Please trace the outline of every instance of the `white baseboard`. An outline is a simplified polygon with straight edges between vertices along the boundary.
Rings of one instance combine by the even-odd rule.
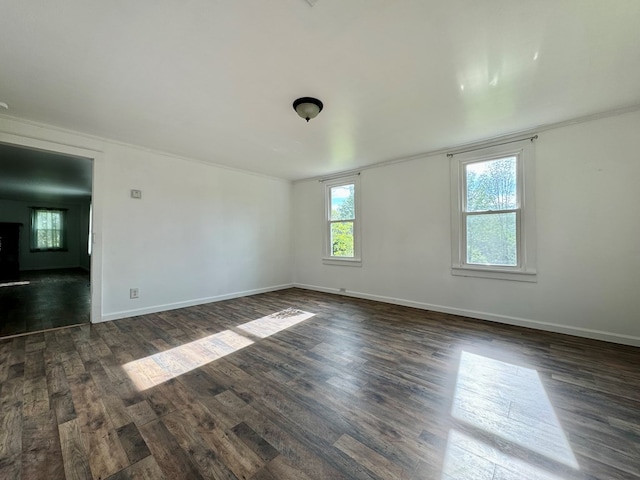
[[[103,315],[97,323],[143,315],[178,309],[242,297],[281,290],[294,287],[293,284],[280,285],[251,290],[244,291],[209,297],[179,302],[117,312]]]
[[[597,330],[589,329],[527,319],[458,308],[431,304],[396,298],[351,291],[342,292],[338,289],[295,283],[293,287],[316,291],[376,301],[427,310],[484,320],[505,324],[564,334],[633,346],[640,347],[640,337],[619,334]]]
[[[53,266],[41,267],[31,267],[21,268],[20,271],[23,272],[37,271],[56,270],[62,270],[75,269],[82,268],[80,264],[76,265]]]

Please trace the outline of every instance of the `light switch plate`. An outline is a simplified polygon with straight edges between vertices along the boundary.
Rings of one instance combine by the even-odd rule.
[[[142,198],[142,194],[141,190],[136,190],[132,189],[131,192],[131,198],[137,199],[141,199]]]

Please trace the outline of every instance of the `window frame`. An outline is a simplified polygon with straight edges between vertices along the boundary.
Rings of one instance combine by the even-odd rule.
[[[68,210],[65,208],[39,207],[31,207],[30,251],[31,253],[42,252],[68,252],[67,239],[67,233],[68,229],[67,222]],[[59,247],[52,247],[42,248],[38,246],[36,219],[38,212],[56,212],[60,213],[61,228],[60,229],[61,235]]]
[[[452,155],[450,163],[451,173],[451,225],[452,229],[451,240],[451,275],[531,282],[537,282],[536,259],[535,180],[535,154],[533,140],[527,139],[502,145],[489,146]],[[466,165],[500,159],[516,156],[517,205],[515,209],[496,211],[474,212],[470,215],[493,214],[516,212],[516,234],[517,266],[512,266],[472,264],[467,262],[467,232],[466,223],[470,213],[466,211]]]
[[[361,266],[362,262],[361,255],[361,231],[360,226],[361,222],[360,199],[360,179],[359,174],[323,180],[324,192],[324,231],[323,252],[322,263],[328,265],[357,266]],[[340,257],[332,255],[331,246],[331,224],[345,221],[346,220],[331,220],[331,189],[335,187],[350,185],[354,184],[354,219],[346,221],[353,221],[354,251],[354,257]]]

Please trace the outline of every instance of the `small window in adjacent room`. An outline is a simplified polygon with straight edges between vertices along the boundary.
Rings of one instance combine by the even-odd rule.
[[[60,209],[37,207],[31,207],[31,251],[63,251],[67,250],[66,241],[66,209]]]
[[[361,264],[360,251],[360,234],[358,217],[359,213],[359,185],[359,176],[349,176],[325,181],[325,252],[323,262],[327,264],[344,265],[353,265],[357,266]]]
[[[525,281],[536,281],[535,259],[535,233],[534,160],[533,141],[528,140],[452,155],[451,165],[452,243],[452,274],[457,275]]]
[[[93,222],[92,217],[93,219],[92,210],[92,204],[90,204],[89,207],[89,211],[88,240],[87,251],[89,256],[91,256],[92,252],[93,236],[92,228],[93,226]]]

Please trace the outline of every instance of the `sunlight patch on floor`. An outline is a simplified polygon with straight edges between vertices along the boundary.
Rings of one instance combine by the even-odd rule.
[[[453,429],[449,433],[443,468],[443,478],[450,480],[484,479],[489,480],[498,478],[502,480],[563,480],[563,477],[536,467],[522,460],[516,458],[472,437]]]
[[[235,330],[240,330],[245,332],[254,337],[265,338],[299,323],[315,315],[314,314],[295,309],[287,309],[263,318],[251,321],[236,327]]]
[[[575,469],[579,466],[536,370],[501,361],[481,355],[463,351],[460,358],[456,387],[451,413],[454,418],[509,442]]]
[[[296,309],[290,308],[285,310],[251,321],[228,330],[222,331],[194,341],[124,364],[123,368],[138,390],[142,391],[181,375],[255,343],[250,337],[259,339],[264,338],[291,327],[315,315]],[[237,331],[246,332],[246,336]]]

